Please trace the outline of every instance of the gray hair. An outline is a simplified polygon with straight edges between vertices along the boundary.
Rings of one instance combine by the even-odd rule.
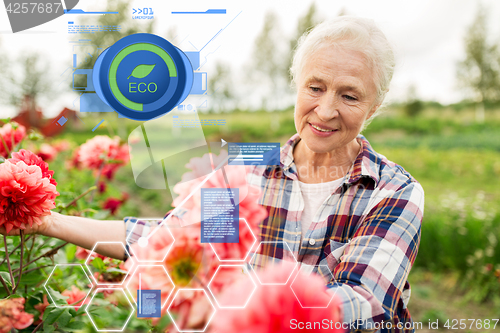
[[[340,16],[322,23],[318,25],[299,39],[290,70],[293,82],[297,83],[297,78],[301,73],[305,60],[316,50],[322,45],[326,43],[330,45],[338,46],[355,50],[361,52],[366,58],[374,72],[374,80],[377,90],[377,105],[382,103],[388,90],[393,75],[395,64],[394,53],[392,48],[382,31],[375,25],[374,20],[352,16]]]

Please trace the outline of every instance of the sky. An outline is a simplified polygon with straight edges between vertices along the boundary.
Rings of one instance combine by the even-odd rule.
[[[386,35],[395,50],[397,66],[387,99],[391,101],[405,100],[410,85],[415,85],[418,97],[425,100],[435,100],[444,104],[460,101],[464,96],[456,83],[456,63],[465,57],[463,39],[467,28],[472,22],[477,11],[478,3],[482,2],[489,9],[491,38],[500,42],[500,20],[495,21],[494,17],[500,17],[500,2],[492,0],[441,0],[437,1],[425,0],[414,1],[400,0],[355,0],[345,1],[315,0],[321,19],[334,18],[341,10],[349,14],[373,19]],[[313,1],[305,0],[228,1],[194,0],[173,1],[163,0],[135,0],[131,7],[149,7],[154,9],[155,33],[166,37],[168,30],[176,29],[174,43],[184,51],[201,50],[202,58],[206,57],[207,63],[200,69],[210,74],[216,62],[221,61],[230,66],[235,76],[235,86],[241,85],[245,78],[244,71],[250,62],[256,36],[261,31],[266,13],[273,11],[277,16],[278,34],[286,44],[295,33],[298,18],[304,15]],[[55,86],[64,87],[61,74],[71,65],[72,49],[70,42],[82,38],[91,38],[91,35],[71,35],[67,33],[68,15],[64,15],[52,21],[20,33],[12,34],[5,8],[0,9],[0,49],[12,59],[26,53],[37,52],[48,61],[50,70],[47,74]],[[49,100],[40,99],[40,105],[48,115],[54,115],[65,106],[78,109],[77,94],[63,88],[58,96]],[[171,11],[199,11],[209,9],[226,9],[226,15],[174,15]],[[97,0],[81,0],[76,7],[89,11],[103,10],[105,2]],[[14,112],[14,108],[0,104],[0,116],[11,116]],[[71,15],[71,19],[78,23],[78,15]]]

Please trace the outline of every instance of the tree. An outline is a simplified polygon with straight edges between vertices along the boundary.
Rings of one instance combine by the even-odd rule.
[[[417,93],[417,89],[415,85],[411,84],[408,89],[407,97],[407,101],[405,105],[404,106],[404,111],[406,115],[412,118],[416,117],[420,114],[424,107],[422,101],[418,98]]]
[[[296,32],[295,36],[289,42],[290,46],[289,50],[290,50],[288,58],[288,63],[285,69],[286,73],[285,74],[291,81],[291,75],[289,71],[292,64],[293,56],[295,50],[297,46],[299,38],[305,33],[309,31],[317,25],[319,21],[317,13],[317,9],[314,1],[310,6],[307,12],[304,16],[300,17],[297,25]]]
[[[500,61],[498,45],[491,43],[488,38],[487,17],[487,12],[486,8],[479,6],[476,16],[472,24],[468,29],[464,39],[466,58],[458,64],[457,73],[458,80],[463,87],[472,92],[477,103],[476,112],[476,120],[480,122],[484,121],[484,102],[499,99],[500,79]]]
[[[2,98],[8,103],[14,106],[19,106],[23,100],[27,98],[36,106],[38,99],[42,95],[49,99],[54,92],[53,83],[49,75],[50,71],[49,65],[47,61],[43,61],[41,56],[35,52],[30,54],[26,54],[17,59],[12,65],[5,69],[4,74],[4,82],[8,84],[9,89],[2,89]]]
[[[283,78],[283,49],[281,48],[279,28],[277,21],[277,16],[272,12],[268,12],[265,17],[264,21],[264,25],[260,33],[256,38],[254,48],[252,55],[253,64],[250,70],[250,79],[255,83],[252,90],[258,90],[262,92],[262,103],[261,107],[264,109],[276,109],[280,103],[284,86],[286,81]]]
[[[208,87],[212,90],[210,110],[225,111],[229,110],[234,99],[233,82],[230,68],[226,65],[219,61],[216,65],[215,71],[209,77]]]

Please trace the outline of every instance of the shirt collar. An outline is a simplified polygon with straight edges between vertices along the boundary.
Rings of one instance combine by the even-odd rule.
[[[363,135],[358,134],[357,139],[361,146],[360,151],[353,165],[348,172],[344,182],[350,184],[356,183],[361,177],[369,177],[375,182],[375,186],[377,186],[380,179],[380,164],[383,157],[374,151],[368,141]],[[295,146],[301,139],[298,133],[291,137],[283,147],[280,156],[280,163],[283,170],[290,176],[297,179],[297,177],[295,165],[293,157],[293,150]]]

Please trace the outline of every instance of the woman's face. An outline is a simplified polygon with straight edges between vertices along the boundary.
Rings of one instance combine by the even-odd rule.
[[[372,70],[367,64],[362,53],[329,45],[323,45],[305,60],[305,64],[297,80],[297,95],[294,118],[296,129],[301,138],[309,149],[316,153],[328,153],[345,146],[352,141],[358,135],[365,120],[369,118],[377,109],[376,100],[377,93]]]

